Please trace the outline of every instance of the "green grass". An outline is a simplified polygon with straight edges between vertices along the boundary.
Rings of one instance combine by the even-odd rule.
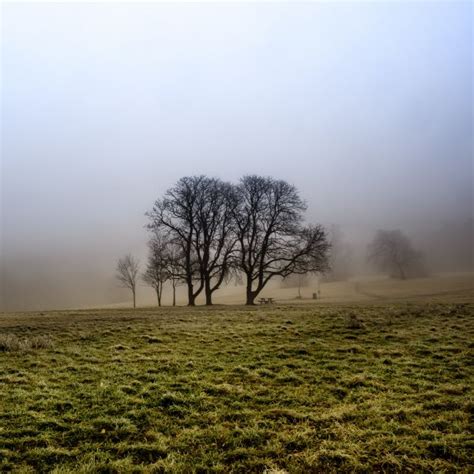
[[[365,306],[320,306],[304,305],[249,308],[233,307],[84,311],[0,316],[0,334],[11,342],[12,335],[24,343],[0,346],[0,472],[33,472],[296,472],[473,472],[472,400],[474,320],[474,304],[398,304]],[[39,336],[45,337],[49,344],[29,344]]]

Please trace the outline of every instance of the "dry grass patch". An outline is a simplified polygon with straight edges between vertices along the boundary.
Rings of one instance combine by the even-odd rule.
[[[46,335],[38,335],[26,337],[19,337],[14,334],[10,334],[0,334],[0,352],[27,352],[36,349],[47,349],[52,347],[53,343],[51,337]]]

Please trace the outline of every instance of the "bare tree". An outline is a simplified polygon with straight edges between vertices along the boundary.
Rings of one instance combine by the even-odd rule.
[[[143,281],[154,289],[156,293],[158,304],[161,307],[163,289],[164,283],[172,278],[171,277],[167,252],[168,241],[160,234],[155,234],[153,238],[149,242],[149,255],[147,267],[142,276]]]
[[[170,262],[169,260],[170,277],[172,289],[172,306],[176,306],[176,288],[180,285],[182,281],[177,270],[179,269],[179,265],[177,263],[172,254]]]
[[[197,203],[196,225],[197,229],[194,244],[204,282],[206,305],[212,305],[212,295],[219,288],[230,272],[232,264],[232,258],[236,244],[235,228],[233,218],[233,211],[237,205],[237,199],[234,187],[230,184],[215,178],[205,178],[200,181]]]
[[[414,249],[409,239],[399,230],[378,230],[373,240],[368,246],[368,261],[374,264],[379,270],[389,272],[391,277],[396,278],[405,279],[410,276],[418,276],[424,273],[421,253]]]
[[[167,191],[164,199],[156,201],[154,208],[148,215],[151,220],[149,227],[153,232],[166,231],[170,239],[179,250],[180,261],[175,261],[176,282],[183,279],[188,287],[188,305],[193,306],[198,295],[204,290],[207,305],[212,305],[212,296],[229,274],[236,241],[232,211],[236,204],[236,195],[233,186],[218,179],[203,176],[181,178],[174,188]]]
[[[253,176],[245,176],[237,187],[238,205],[233,212],[235,221],[239,248],[239,266],[246,279],[246,305],[253,305],[256,298],[272,277],[279,276],[284,278],[292,274],[301,274],[324,271],[328,268],[327,257],[329,247],[324,229],[320,225],[303,227],[303,214],[306,208],[295,187],[284,181],[267,177]]]
[[[172,290],[172,305],[176,307],[176,288],[180,285],[185,281],[185,273],[183,272],[184,266],[183,264],[185,261],[181,247],[175,242],[168,240],[165,250],[165,256],[169,280],[171,284]]]
[[[139,263],[130,253],[124,257],[119,259],[117,263],[117,272],[116,277],[119,281],[123,287],[129,288],[132,292],[133,298],[133,308],[136,308],[136,293],[137,277],[139,270]]]
[[[181,270],[182,277],[187,284],[188,294],[188,305],[194,306],[196,298],[204,288],[204,281],[195,247],[195,243],[200,237],[196,234],[200,231],[196,221],[198,192],[200,183],[204,178],[204,176],[181,178],[175,186],[166,192],[164,198],[156,201],[151,212],[146,213],[150,220],[148,227],[153,232],[165,231],[168,238],[178,246],[182,255]]]

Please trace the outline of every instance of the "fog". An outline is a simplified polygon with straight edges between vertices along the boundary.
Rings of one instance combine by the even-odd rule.
[[[285,179],[297,186],[308,205],[307,221],[338,226],[355,254],[357,272],[371,271],[365,264],[365,248],[377,229],[402,229],[424,253],[432,271],[472,271],[473,213],[473,185],[472,4],[468,2],[327,2],[319,3],[88,3],[2,4],[1,148],[1,311],[105,305],[129,300],[129,294],[114,281],[116,259],[129,251],[145,262],[147,237],[145,211],[183,175],[205,174],[236,182],[244,174],[263,174]],[[142,303],[152,302],[153,293],[142,290]]]

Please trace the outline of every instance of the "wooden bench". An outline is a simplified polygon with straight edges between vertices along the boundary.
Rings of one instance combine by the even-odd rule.
[[[268,297],[270,298],[263,298],[263,297],[259,299],[259,303],[262,304],[273,304],[274,302],[274,298]]]

